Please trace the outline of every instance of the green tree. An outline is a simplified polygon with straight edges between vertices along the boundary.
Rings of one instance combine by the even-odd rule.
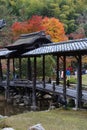
[[[8,1],[2,0],[0,0],[0,19],[4,19],[6,21],[6,25],[0,32],[0,45],[3,46],[4,46],[11,43],[12,41],[11,32],[10,27],[13,22],[14,22],[14,17],[16,17],[12,15],[10,11],[7,7],[8,7]]]
[[[86,38],[87,36],[87,24],[85,24],[84,27]]]
[[[51,56],[49,55],[45,57],[45,75],[48,76],[48,77],[53,75],[53,68],[54,68],[56,63],[55,62],[54,58]],[[42,66],[43,67],[42,63],[43,65],[42,58],[42,57],[38,58],[37,59],[37,64],[38,62],[37,67],[37,75],[38,77],[42,77],[43,73],[42,75],[43,70]],[[31,61],[32,61],[32,69],[33,67],[33,57]]]
[[[6,19],[8,28],[6,26],[6,30],[9,30],[10,25],[15,21],[23,21],[29,19],[33,15],[37,15],[50,17],[54,17],[58,19],[63,23],[64,23],[65,30],[67,34],[69,34],[73,32],[78,29],[78,28],[82,23],[78,22],[83,18],[83,15],[85,19],[86,18],[87,14],[86,12],[84,16],[84,12],[87,8],[87,0],[0,0],[0,18],[2,18]],[[85,27],[85,26],[86,23],[82,25]]]

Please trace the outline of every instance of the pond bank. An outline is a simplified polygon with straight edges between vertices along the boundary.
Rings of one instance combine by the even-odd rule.
[[[59,108],[59,109],[52,110],[48,111],[32,112],[29,112],[13,116],[9,117],[8,117],[1,122],[0,124],[0,128],[7,126],[14,128],[16,130],[28,130],[29,127],[36,124],[41,123],[42,125],[45,129],[46,130],[87,130],[87,111],[78,111],[68,110],[64,110]]]
[[[31,111],[31,106],[28,104],[24,104],[24,101],[23,103],[20,97],[22,96],[18,96],[15,98],[16,99],[10,102],[8,100],[8,103],[5,99],[4,95],[0,95],[0,115],[5,116],[9,116],[16,115],[22,113]],[[49,105],[47,101],[48,100],[44,101],[42,106],[38,106],[39,109],[36,111],[47,110],[49,107]]]

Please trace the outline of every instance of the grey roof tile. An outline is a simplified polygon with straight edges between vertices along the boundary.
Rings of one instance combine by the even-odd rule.
[[[71,52],[71,50],[74,54],[75,51],[82,51],[87,49],[87,38],[83,38],[85,39],[72,40],[67,42],[55,43],[54,45],[54,43],[49,45],[45,45],[45,46],[39,48],[32,51],[29,51],[23,54],[23,56],[29,56],[36,55],[47,54],[58,53],[62,53]]]

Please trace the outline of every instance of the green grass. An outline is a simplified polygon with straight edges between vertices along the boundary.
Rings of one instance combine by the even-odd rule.
[[[69,83],[76,83],[77,81],[76,77],[75,76],[71,76],[69,81],[71,82]]]
[[[87,85],[87,74],[83,75],[82,76],[82,84]]]
[[[82,76],[82,83],[83,85],[87,85],[87,74],[83,75]],[[72,83],[76,83],[77,79],[76,76],[71,76],[70,81]]]
[[[87,74],[83,75],[82,76],[82,84],[83,88],[87,88]],[[76,84],[77,82],[77,77],[74,75],[72,75],[69,80],[70,82],[70,84]]]
[[[10,126],[14,128],[16,130],[27,130],[28,128],[29,127],[38,123],[41,123],[42,125],[45,129],[46,130],[87,130],[87,111],[79,111],[67,110],[58,109],[49,111],[35,112],[30,112],[26,113],[13,116],[9,117],[4,120],[1,120],[0,123],[0,128],[2,128],[4,126]]]

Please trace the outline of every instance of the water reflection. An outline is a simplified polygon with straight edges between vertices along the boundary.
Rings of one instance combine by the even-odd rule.
[[[20,102],[16,104],[15,104],[14,100],[11,102],[7,103],[5,100],[5,99],[4,95],[0,95],[0,115],[7,116],[16,115],[22,113],[31,111],[31,109],[30,105],[25,105],[24,102]],[[45,100],[45,98],[42,102],[42,100],[38,100],[37,103],[37,109],[38,111],[47,110],[49,107],[49,100]]]
[[[11,104],[9,104],[4,101],[0,101],[0,115],[7,116],[15,115],[21,113],[28,111],[30,111],[30,108],[29,107],[21,106],[14,106]]]

